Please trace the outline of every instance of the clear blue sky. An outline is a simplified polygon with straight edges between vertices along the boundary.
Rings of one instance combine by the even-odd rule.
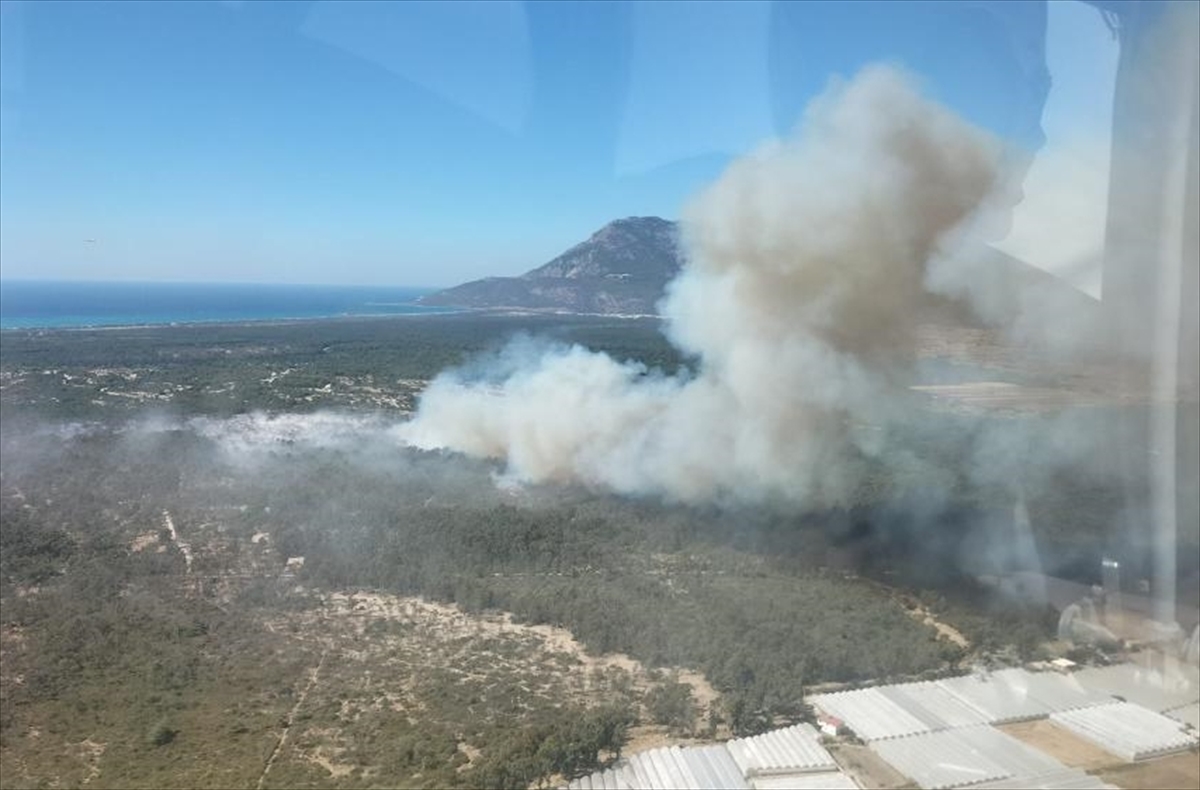
[[[1034,3],[645,3],[557,2],[409,3],[256,0],[0,2],[0,277],[446,285],[484,275],[517,273],[543,262],[613,218],[650,213],[674,219],[688,196],[719,173],[732,157],[791,127],[804,103],[835,74],[849,75],[869,61],[888,59],[917,71],[931,92],[970,118],[1030,147],[1038,147],[1040,38],[1045,35],[1045,6]]]

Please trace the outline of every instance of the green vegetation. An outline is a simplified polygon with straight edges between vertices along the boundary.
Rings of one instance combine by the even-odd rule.
[[[802,695],[812,684],[906,678],[944,672],[981,651],[1033,656],[1053,627],[1046,613],[1000,607],[954,570],[969,523],[1012,504],[994,492],[966,491],[951,473],[927,494],[923,480],[881,475],[867,465],[859,498],[842,510],[809,514],[781,508],[688,508],[564,488],[497,489],[490,464],[400,448],[382,429],[312,444],[285,438],[251,444],[188,420],[247,412],[296,413],[333,408],[382,428],[409,407],[427,378],[518,331],[548,335],[672,370],[688,363],[668,348],[654,321],[548,317],[449,316],[422,319],[4,334],[0,426],[0,785],[9,786],[229,787],[266,786],[525,787],[586,773],[614,758],[638,728],[657,727],[683,739],[698,731],[747,734],[803,717]],[[666,675],[657,678],[598,667],[516,622],[566,627],[592,654],[623,653]],[[912,425],[908,443],[923,461],[949,470],[967,432]],[[899,586],[922,590],[921,603],[972,641],[971,656],[915,617]],[[700,670],[720,696],[711,705],[672,669]],[[935,519],[914,517],[935,495],[958,497]],[[1062,524],[1042,515],[1071,543],[1086,518]],[[463,611],[414,604],[414,596],[457,604]],[[1060,506],[1043,496],[1029,510]]]
[[[212,440],[178,428],[152,433],[99,428],[76,436],[8,431],[0,503],[3,682],[1,730],[6,787],[33,786],[48,772],[76,785],[95,767],[109,786],[252,786],[287,730],[268,777],[268,786],[511,786],[592,769],[619,750],[631,716],[688,733],[702,714],[742,734],[798,715],[805,684],[916,673],[945,665],[945,647],[885,591],[794,557],[790,564],[728,545],[783,528],[771,518],[752,526],[735,513],[695,511],[574,492],[532,489],[513,500],[490,485],[490,468],[439,455],[363,446],[360,451],[283,445],[256,459],[226,459]],[[358,588],[455,601],[470,611],[508,610],[527,622],[566,626],[594,652],[624,651],[651,666],[685,666],[703,670],[722,696],[716,707],[703,713],[677,685],[647,686],[647,698],[618,676],[596,681],[582,668],[526,638],[432,629],[415,620],[381,616],[355,620],[326,600],[327,592]],[[164,524],[164,510],[191,549],[191,573]],[[307,559],[294,578],[283,572],[286,559]],[[103,754],[87,758],[86,743],[104,744]]]
[[[671,679],[648,692],[645,698],[645,704],[650,715],[656,723],[667,726],[674,732],[681,734],[689,734],[694,730],[697,719],[697,709],[693,698],[691,686]]]
[[[672,372],[685,363],[662,335],[658,320],[532,315],[457,314],[400,318],[51,331],[5,330],[2,337],[4,361],[0,375],[0,403],[9,419],[22,415],[71,420],[108,419],[152,409],[161,414],[225,416],[257,409],[302,412],[334,407],[391,411],[410,407],[423,382],[481,352],[499,349],[511,336],[528,335],[563,343],[575,343]]]
[[[521,737],[509,743],[505,749],[496,751],[481,764],[474,775],[482,788],[526,787],[548,776],[555,775],[572,778],[586,774],[600,766],[599,755],[606,752],[618,757],[633,718],[627,708],[610,706],[588,712],[582,715],[558,716],[526,730]]]

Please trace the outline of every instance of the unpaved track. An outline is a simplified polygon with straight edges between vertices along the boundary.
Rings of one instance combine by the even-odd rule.
[[[262,790],[266,779],[279,754],[282,750],[288,738],[292,724],[295,720],[298,712],[305,701],[309,693],[316,683],[328,653],[328,648],[324,648],[317,664],[310,672],[309,680],[286,717],[280,737],[268,758],[257,784],[258,790]]]
[[[168,530],[172,541],[178,548],[185,560],[186,572],[190,574],[192,569],[193,556],[190,545],[180,539],[172,518],[168,510],[163,510],[163,517],[164,527]]]

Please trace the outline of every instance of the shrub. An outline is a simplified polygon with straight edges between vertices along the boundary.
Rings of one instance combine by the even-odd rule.
[[[656,723],[670,727],[672,731],[679,733],[692,733],[697,719],[697,712],[690,685],[671,679],[648,692],[645,698],[645,703],[650,716]]]
[[[171,727],[165,719],[161,719],[155,725],[151,727],[147,734],[147,740],[152,746],[159,747],[164,746],[173,742],[179,731]]]

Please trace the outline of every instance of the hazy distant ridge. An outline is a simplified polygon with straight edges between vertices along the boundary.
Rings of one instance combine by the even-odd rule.
[[[608,223],[585,241],[572,247],[549,262],[518,277],[495,277],[468,282],[424,297],[418,301],[422,305],[480,308],[513,308],[613,314],[655,314],[666,284],[677,274],[682,262],[677,223],[657,217],[630,217]]]

